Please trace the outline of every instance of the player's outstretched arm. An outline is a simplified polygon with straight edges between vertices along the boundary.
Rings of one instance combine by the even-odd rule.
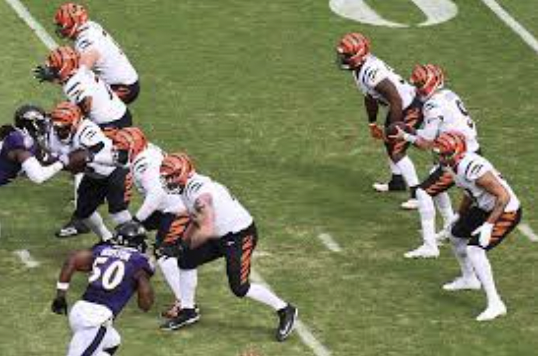
[[[40,184],[46,181],[52,177],[57,173],[63,169],[64,164],[60,162],[56,162],[52,164],[47,166],[43,166],[37,159],[33,154],[26,150],[20,149],[10,151],[9,155],[10,159],[19,163],[22,165],[22,168],[30,180],[36,184]]]
[[[154,302],[154,294],[153,289],[150,283],[150,277],[146,271],[140,270],[135,277],[137,280],[137,292],[138,300],[137,300],[139,308],[145,312],[150,310]]]
[[[51,308],[54,313],[59,314],[67,314],[67,303],[65,298],[67,291],[69,288],[69,284],[74,273],[78,271],[85,272],[91,271],[94,257],[91,250],[79,250],[71,253],[64,263],[57,283],[57,291],[55,299],[53,300]]]

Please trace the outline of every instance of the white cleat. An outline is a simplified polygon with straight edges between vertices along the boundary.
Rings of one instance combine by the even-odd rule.
[[[489,321],[494,319],[500,316],[506,315],[507,311],[507,309],[505,305],[502,301],[499,300],[499,301],[493,304],[488,306],[487,309],[477,316],[476,320],[479,321]]]
[[[388,192],[389,190],[389,184],[387,183],[377,183],[377,182],[373,184],[373,189],[377,191],[378,192]]]
[[[447,291],[473,290],[481,290],[481,285],[480,281],[476,278],[465,278],[461,276],[450,282],[445,284],[441,287]]]
[[[418,200],[415,198],[410,198],[410,199],[404,202],[400,205],[402,209],[409,210],[417,210],[419,206]]]
[[[434,247],[427,245],[421,245],[421,246],[414,250],[408,252],[404,254],[404,257],[409,259],[414,258],[437,258],[439,255],[439,250],[436,246]]]

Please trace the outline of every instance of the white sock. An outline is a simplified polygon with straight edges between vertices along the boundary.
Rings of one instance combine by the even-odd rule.
[[[74,195],[75,208],[76,208],[76,204],[78,197],[78,189],[84,175],[83,173],[78,173],[73,176]]]
[[[402,172],[398,166],[389,158],[388,160],[389,164],[390,172],[391,170],[392,175],[402,175]]]
[[[398,161],[396,164],[401,171],[401,173],[403,176],[406,183],[409,187],[414,187],[418,185],[419,183],[417,174],[415,168],[414,164],[408,156],[405,156],[405,157]]]
[[[111,214],[111,217],[113,221],[114,221],[116,225],[120,225],[127,222],[132,220],[132,217],[129,211],[128,210],[124,210],[117,213]]]
[[[158,259],[158,263],[167,283],[173,292],[175,296],[176,300],[181,301],[180,284],[180,272],[177,258],[171,257],[163,256]]]
[[[467,254],[476,274],[482,285],[486,294],[488,305],[492,305],[501,301],[501,299],[497,291],[493,277],[492,269],[485,250],[480,247],[476,246],[467,246]]]
[[[270,290],[264,286],[260,284],[255,283],[251,283],[248,291],[246,296],[261,303],[265,304],[271,307],[277,311],[287,306],[287,303],[282,300]]]
[[[468,257],[467,250],[467,240],[461,238],[451,237],[450,239],[453,251],[456,258],[460,267],[461,272],[463,278],[468,279],[472,279],[476,277],[473,267]]]
[[[84,224],[93,231],[96,235],[100,237],[102,241],[106,241],[112,238],[112,234],[105,225],[103,220],[99,213],[96,211],[89,217],[83,220]]]
[[[431,197],[427,192],[420,188],[416,189],[416,196],[418,200],[420,218],[421,222],[422,233],[424,244],[433,247],[437,247],[437,244],[435,240],[435,209],[433,201]]]
[[[197,269],[191,269],[187,270],[181,269],[179,275],[179,282],[180,289],[179,289],[181,297],[180,299],[182,308],[191,309],[195,308],[195,296],[198,278],[197,277]]]
[[[445,228],[450,223],[451,223],[454,217],[454,213],[451,202],[450,198],[447,192],[442,192],[433,198],[438,209],[440,213],[443,218]]]

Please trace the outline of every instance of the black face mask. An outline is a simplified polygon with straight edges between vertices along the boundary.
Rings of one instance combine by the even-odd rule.
[[[335,62],[338,67],[343,70],[350,70],[352,69],[349,63],[350,59],[351,59],[352,55],[338,52],[336,54],[336,58]]]

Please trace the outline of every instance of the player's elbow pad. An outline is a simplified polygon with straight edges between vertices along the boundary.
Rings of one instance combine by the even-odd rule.
[[[35,183],[40,184],[44,182],[53,176],[60,171],[63,167],[62,163],[58,162],[52,164],[47,166],[42,166],[40,162],[34,157],[30,157],[23,162],[22,167],[24,171],[30,180]]]

